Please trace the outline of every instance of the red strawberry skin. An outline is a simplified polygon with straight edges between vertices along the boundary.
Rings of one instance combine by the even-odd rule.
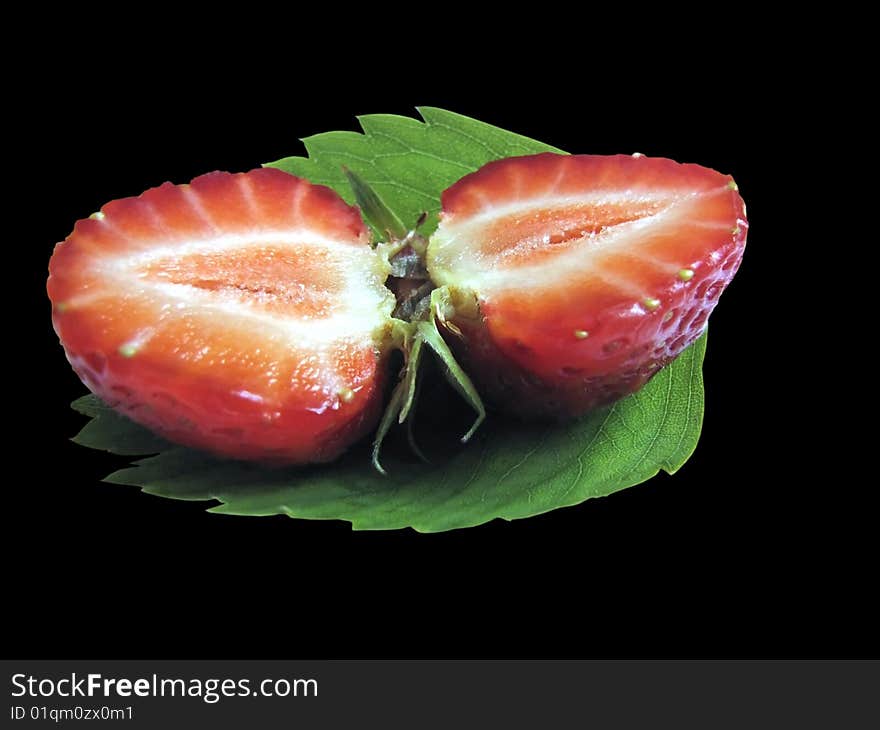
[[[499,408],[526,416],[573,417],[633,393],[703,333],[709,315],[740,264],[748,228],[745,206],[731,177],[701,166],[642,156],[568,156],[548,153],[493,161],[443,192],[441,220],[428,248],[428,269],[435,283],[450,290],[447,339],[484,396]]]
[[[394,298],[383,286],[388,268],[368,245],[369,236],[360,214],[332,191],[274,169],[261,169],[242,174],[210,173],[183,185],[164,184],[139,196],[110,202],[98,214],[77,223],[72,234],[56,247],[49,266],[48,294],[53,304],[53,323],[70,362],[86,386],[109,405],[172,441],[227,457],[278,463],[302,463],[330,461],[376,425],[382,404],[388,331]]]

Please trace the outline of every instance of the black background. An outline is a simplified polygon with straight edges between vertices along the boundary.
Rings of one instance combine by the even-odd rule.
[[[15,77],[17,135],[7,141],[17,162],[6,171],[18,193],[7,211],[7,314],[15,334],[7,353],[7,414],[13,429],[5,454],[6,652],[19,657],[405,657],[860,656],[877,653],[876,600],[868,596],[877,558],[870,534],[876,502],[865,479],[846,470],[850,455],[834,441],[846,424],[826,411],[830,402],[851,389],[826,369],[825,334],[812,318],[827,296],[797,268],[819,242],[808,180],[792,165],[805,151],[797,81],[787,62],[771,62],[764,38],[683,33],[648,46],[623,26],[613,43],[598,47],[595,30],[567,37],[565,52],[535,24],[517,36],[454,34],[451,18],[438,18],[403,35],[343,37],[332,24],[242,38],[202,34],[197,44],[155,33],[145,42],[95,32],[43,44],[34,51],[51,64]],[[750,238],[741,270],[714,313],[706,364],[706,419],[699,448],[682,471],[603,499],[522,521],[434,535],[352,532],[347,523],[210,515],[201,504],[165,500],[99,481],[126,460],[76,447],[67,440],[84,422],[67,404],[85,390],[66,363],[51,327],[44,278],[53,245],[69,233],[74,222],[112,199],[215,169],[238,171],[302,151],[298,138],[333,129],[357,129],[355,115],[374,112],[412,114],[419,103],[451,109],[579,153],[640,152],[700,163],[734,175],[749,206]]]

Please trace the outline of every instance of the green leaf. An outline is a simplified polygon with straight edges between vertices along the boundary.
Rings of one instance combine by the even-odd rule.
[[[492,160],[518,155],[561,151],[551,146],[448,111],[430,107],[419,107],[424,123],[408,117],[379,114],[357,117],[365,133],[337,131],[314,135],[303,140],[309,157],[288,157],[267,165],[333,188],[351,204],[358,203],[342,168],[347,167],[363,179],[407,227],[413,227],[421,212],[436,213],[440,208],[440,193],[457,180]],[[431,214],[422,233],[429,235],[436,226],[436,216]]]
[[[673,474],[692,454],[701,428],[703,399],[701,365],[705,348],[705,335],[639,392],[577,422],[566,426],[522,425],[492,415],[468,445],[459,447],[447,458],[427,465],[386,458],[387,478],[371,469],[368,454],[361,447],[331,465],[280,470],[215,459],[197,452],[175,447],[108,476],[110,483],[141,486],[147,493],[184,500],[218,500],[223,503],[210,511],[242,515],[286,515],[300,518],[349,520],[355,529],[394,529],[408,526],[425,533],[479,525],[495,518],[518,519],[603,496],[647,480],[661,469]],[[112,434],[99,447],[118,452]]]
[[[107,477],[108,482],[139,486],[148,493],[178,499],[220,501],[211,511],[245,515],[287,515],[300,518],[348,520],[355,529],[395,529],[408,527],[428,533],[477,525],[497,518],[517,520],[637,485],[662,470],[673,473],[691,456],[699,437],[703,411],[701,368],[705,347],[705,335],[635,394],[568,425],[525,424],[492,414],[467,445],[458,443],[471,415],[439,378],[419,381],[418,431],[431,463],[419,463],[404,444],[388,444],[382,457],[389,476],[381,476],[370,466],[370,443],[362,443],[333,464],[275,470],[252,464],[216,460],[208,455],[168,444],[89,397],[74,404],[78,410],[94,418],[75,439],[79,443],[121,455],[157,453]],[[450,112],[422,107],[423,122],[391,115],[372,115],[360,118],[365,133],[333,132],[305,139],[310,158],[287,158],[271,165],[330,186],[353,203],[353,194],[341,166],[346,165],[378,192],[387,208],[405,225],[413,225],[422,211],[437,212],[441,190],[491,159],[558,149]],[[400,387],[401,407],[413,401],[413,383]],[[426,233],[437,224],[433,215],[426,225]]]
[[[343,171],[364,218],[372,225],[374,229],[384,234],[399,239],[405,238],[408,228],[384,202],[379,195],[354,172],[347,167],[343,167]]]
[[[108,451],[116,454],[134,456],[156,453],[169,449],[172,445],[108,407],[94,395],[88,395],[78,399],[72,403],[73,409],[92,418],[72,440],[77,444],[95,449]]]

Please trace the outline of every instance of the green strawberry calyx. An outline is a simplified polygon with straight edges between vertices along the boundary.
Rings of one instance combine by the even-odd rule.
[[[413,228],[408,229],[364,180],[350,170],[343,169],[364,217],[380,235],[380,240],[373,245],[378,254],[389,263],[390,274],[386,284],[398,301],[392,317],[391,337],[394,346],[402,352],[404,360],[395,386],[379,424],[373,444],[372,463],[378,472],[386,473],[380,461],[382,443],[394,424],[406,425],[408,442],[416,455],[426,460],[415,440],[413,432],[413,419],[420,390],[424,350],[426,346],[437,358],[448,382],[476,412],[476,419],[461,439],[462,443],[469,441],[486,417],[485,407],[472,381],[458,363],[438,327],[438,320],[449,333],[456,334],[458,330],[447,319],[452,308],[449,287],[436,288],[429,278],[425,263],[427,240],[417,230],[426,222],[427,214],[420,215]]]

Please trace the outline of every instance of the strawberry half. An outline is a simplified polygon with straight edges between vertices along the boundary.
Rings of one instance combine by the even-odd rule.
[[[78,221],[71,236],[57,246],[51,260],[48,292],[53,305],[53,323],[70,362],[85,384],[106,403],[173,441],[230,457],[287,463],[328,461],[375,426],[381,410],[394,297],[384,286],[389,264],[369,246],[368,231],[359,213],[329,189],[267,167],[242,174],[210,173],[181,186],[168,183],[135,197],[110,202],[89,219]]]
[[[571,156],[546,153],[491,162],[443,192],[440,224],[428,247],[427,262],[432,281],[446,289],[446,306],[438,313],[453,335],[446,337],[486,398],[507,411],[548,416],[574,416],[633,392],[699,336],[720,295],[738,269],[748,232],[744,203],[732,178],[701,166],[642,156]]]

